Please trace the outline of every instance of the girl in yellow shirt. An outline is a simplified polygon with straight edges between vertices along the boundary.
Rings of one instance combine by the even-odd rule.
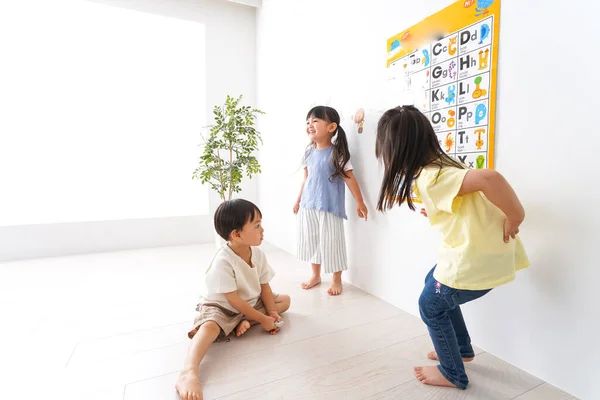
[[[437,137],[428,119],[412,105],[389,109],[379,120],[377,131],[376,155],[385,168],[377,208],[381,212],[405,203],[414,211],[413,193],[420,198],[432,227],[441,232],[442,240],[438,255],[438,263],[425,278],[425,287],[419,299],[420,314],[428,328],[435,350],[427,356],[441,363],[436,367],[414,367],[415,377],[425,384],[466,389],[468,381],[463,362],[473,361],[474,354],[469,335],[460,309],[460,305],[483,296],[492,289],[514,279],[516,271],[530,265],[517,233],[525,215],[524,210],[511,186],[498,172],[491,170],[471,170],[445,153],[441,148]]]

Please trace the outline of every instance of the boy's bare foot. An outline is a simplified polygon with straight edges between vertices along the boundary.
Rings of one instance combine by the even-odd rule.
[[[340,282],[332,282],[331,286],[328,290],[327,293],[332,296],[336,296],[341,294],[342,292],[342,283]]]
[[[429,385],[438,386],[457,388],[444,377],[436,366],[426,366],[424,367],[414,367],[414,372],[415,376],[421,383]]]
[[[251,325],[249,321],[247,320],[243,320],[237,325],[236,330],[236,336],[238,337],[242,335],[247,332],[249,328],[250,330]]]
[[[306,290],[310,289],[315,286],[321,283],[321,277],[319,276],[313,276],[312,278],[307,281],[303,282],[301,285],[302,288]]]
[[[438,361],[439,361],[437,355],[435,351],[433,351],[428,353],[427,358],[431,360]],[[463,362],[470,362],[474,360],[474,357],[464,358],[464,357],[462,358]]]
[[[186,400],[202,400],[203,398],[202,391],[199,378],[196,372],[191,370],[185,371],[185,370],[180,373],[180,375],[176,384],[176,389],[181,399]]]

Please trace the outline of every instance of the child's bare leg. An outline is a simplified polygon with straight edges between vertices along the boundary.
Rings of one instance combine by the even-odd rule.
[[[291,302],[291,299],[289,295],[281,294],[275,299],[275,304],[278,314],[282,314],[288,310],[290,306]]]
[[[208,321],[202,325],[194,336],[191,341],[182,372],[181,372],[176,385],[177,394],[184,400],[201,400],[203,399],[199,376],[199,370],[200,364],[208,349],[218,336],[220,332],[220,326],[213,321]]]
[[[342,281],[341,277],[342,275],[342,271],[338,271],[333,274],[333,277],[331,286],[328,290],[328,294],[334,296],[336,296],[342,293]]]
[[[291,301],[290,296],[282,294],[276,297],[275,302],[276,309],[279,315],[283,313],[289,309]],[[259,324],[257,321],[242,320],[236,328],[236,336],[240,336],[247,332],[252,326]]]
[[[312,275],[310,279],[302,283],[301,286],[302,288],[307,290],[321,283],[321,275],[320,277],[321,265],[319,264],[312,264]]]

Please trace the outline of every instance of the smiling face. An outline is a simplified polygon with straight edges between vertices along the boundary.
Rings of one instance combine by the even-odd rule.
[[[337,128],[337,124],[315,117],[317,116],[312,115],[307,119],[306,124],[306,132],[310,140],[316,143],[324,143],[331,142],[331,139]]]

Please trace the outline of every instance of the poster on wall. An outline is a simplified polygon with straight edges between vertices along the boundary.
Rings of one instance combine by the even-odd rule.
[[[498,43],[499,39],[500,0],[460,0],[387,40],[387,59],[388,77],[393,84],[401,104],[410,104],[420,109],[431,122],[443,150],[452,157],[474,169],[494,168],[494,134]]]

